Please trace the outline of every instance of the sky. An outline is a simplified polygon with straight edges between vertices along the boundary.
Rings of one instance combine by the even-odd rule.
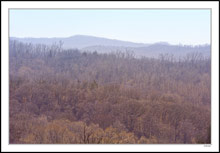
[[[171,44],[184,44],[189,45],[210,44],[210,10],[206,9],[188,10],[172,10],[144,9],[140,10],[136,9],[130,9],[118,10],[114,9],[108,10],[83,9],[67,10],[62,9],[52,10],[10,9],[9,19],[10,37],[68,37],[75,35],[88,35],[135,42],[144,43],[167,42]]]

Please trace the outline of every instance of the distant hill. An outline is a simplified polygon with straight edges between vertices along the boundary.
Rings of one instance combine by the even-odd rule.
[[[82,35],[77,35],[73,36],[65,38],[23,38],[11,37],[11,39],[16,40],[27,43],[40,44],[38,43],[44,44],[51,45],[56,42],[62,41],[64,43],[63,46],[65,48],[76,48],[80,49],[85,47],[92,46],[100,45],[107,46],[114,46],[133,47],[143,47],[148,46],[148,44],[140,43],[136,43],[127,41],[123,41],[114,39],[110,39],[98,37]]]
[[[157,43],[144,47],[125,47],[107,46],[92,46],[84,48],[81,49],[84,51],[93,52],[95,51],[99,53],[104,53],[115,52],[119,51],[124,52],[129,51],[134,53],[136,57],[143,57],[141,56],[147,57],[158,58],[160,54],[171,54],[178,58],[178,57],[182,57],[192,53],[201,53],[206,57],[210,56],[211,54],[210,49],[210,45],[196,46],[195,47],[189,46],[170,45],[166,44],[161,44]]]
[[[152,44],[136,43],[127,41],[123,41],[114,39],[110,39],[98,37],[82,35],[76,35],[71,37],[63,38],[20,38],[12,37],[9,39],[16,40],[26,43],[51,45],[60,41],[64,42],[63,43],[63,48],[67,49],[74,48],[81,49],[79,50],[90,52],[107,53],[121,51],[121,52],[130,51],[134,53],[136,57],[141,57],[141,56],[158,58],[157,57],[161,54],[172,54],[176,57],[179,57],[187,55],[186,54],[198,52],[203,54],[205,56],[210,56],[211,52],[210,45],[190,46],[184,45],[171,45],[166,42],[160,42]]]

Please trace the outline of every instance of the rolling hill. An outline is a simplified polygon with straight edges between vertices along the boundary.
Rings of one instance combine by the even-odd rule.
[[[186,46],[188,45],[171,45],[165,42],[162,42],[151,44],[138,43],[113,39],[104,38],[91,36],[81,35],[77,35],[73,36],[64,38],[24,38],[10,37],[11,40],[16,40],[20,41],[24,43],[41,44],[51,45],[60,41],[64,42],[63,43],[63,48],[65,49],[76,48],[82,51],[90,52],[94,52],[95,51],[99,53],[108,53],[120,51],[123,52],[130,51],[134,53],[136,57],[151,57],[156,58],[161,54],[171,54],[175,56],[173,57],[181,57],[191,53],[197,53],[195,52],[201,53],[205,56],[210,56],[211,52],[210,51],[210,45]]]

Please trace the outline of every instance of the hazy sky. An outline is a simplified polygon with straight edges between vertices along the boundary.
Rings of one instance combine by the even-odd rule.
[[[164,41],[173,44],[190,44],[192,45],[210,43],[210,10],[139,10],[134,10],[10,10],[10,36],[17,37],[67,37],[78,34],[83,35],[88,35],[129,41],[147,43],[152,43],[160,41]]]

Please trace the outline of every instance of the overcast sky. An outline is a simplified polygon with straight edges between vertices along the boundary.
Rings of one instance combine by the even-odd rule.
[[[149,43],[159,42],[163,41],[172,44],[188,44],[193,45],[210,43],[210,10],[139,10],[134,10],[10,10],[10,36],[15,37],[68,37],[74,35],[88,35],[123,40],[136,42]]]

